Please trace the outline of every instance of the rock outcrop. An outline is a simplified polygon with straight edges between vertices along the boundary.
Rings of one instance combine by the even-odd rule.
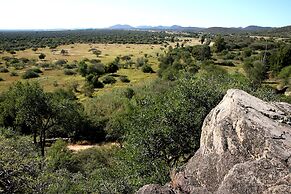
[[[173,174],[171,182],[167,186],[147,185],[142,188],[138,191],[139,194],[154,193],[178,193],[209,194],[213,193],[218,194],[252,194],[256,193],[269,194],[273,193],[282,194],[291,193],[291,105],[286,103],[267,103],[240,90],[229,90],[226,95],[217,107],[212,110],[206,118],[203,125],[201,139],[201,147],[185,166],[177,172]]]

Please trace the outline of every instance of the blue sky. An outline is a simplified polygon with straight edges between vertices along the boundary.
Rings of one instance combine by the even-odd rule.
[[[185,26],[208,27],[218,26],[229,27],[244,27],[250,25],[270,26],[277,27],[291,25],[291,0],[0,0],[1,9],[0,14],[0,29],[44,29],[67,28],[101,28],[110,26],[116,24],[128,24],[133,26],[144,25],[180,25]]]

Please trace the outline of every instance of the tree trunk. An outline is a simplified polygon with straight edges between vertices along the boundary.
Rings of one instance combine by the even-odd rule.
[[[45,139],[45,130],[42,130],[42,141],[41,150],[41,154],[44,158],[45,154],[45,142],[46,144]]]
[[[40,135],[40,142],[41,152],[41,156],[44,157],[45,155],[45,130],[41,130]]]
[[[34,137],[33,136],[34,139],[33,140],[35,145],[37,145],[37,134],[35,130],[33,135]]]

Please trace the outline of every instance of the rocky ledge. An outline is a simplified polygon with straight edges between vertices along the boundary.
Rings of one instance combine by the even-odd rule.
[[[250,95],[244,91],[232,89],[228,91],[226,95],[217,107],[212,110],[206,118],[203,125],[201,139],[201,147],[186,165],[172,175],[170,183],[165,186],[153,185],[147,185],[141,188],[137,193],[140,194],[154,193],[169,194],[173,193],[180,194],[184,193],[197,194],[252,194],[256,193],[269,194],[284,194],[291,193],[291,105],[286,103],[268,103]]]

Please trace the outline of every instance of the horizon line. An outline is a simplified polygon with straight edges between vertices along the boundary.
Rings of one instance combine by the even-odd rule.
[[[152,28],[161,27],[170,27],[177,26],[185,28],[199,28],[203,29],[214,28],[246,28],[252,26],[267,28],[280,28],[290,26],[291,24],[289,25],[281,26],[277,27],[269,26],[251,25],[248,25],[244,27],[240,26],[236,27],[215,26],[206,27],[188,26],[184,26],[176,24],[172,25],[138,25],[120,24],[116,24],[111,26],[105,27],[81,27],[63,28],[21,28],[7,28],[1,29],[0,27],[0,31],[55,31],[74,30],[80,30],[95,29],[93,30],[101,29],[99,30],[105,29],[109,29],[116,26],[120,25],[123,26],[127,26],[138,29],[144,27]]]

